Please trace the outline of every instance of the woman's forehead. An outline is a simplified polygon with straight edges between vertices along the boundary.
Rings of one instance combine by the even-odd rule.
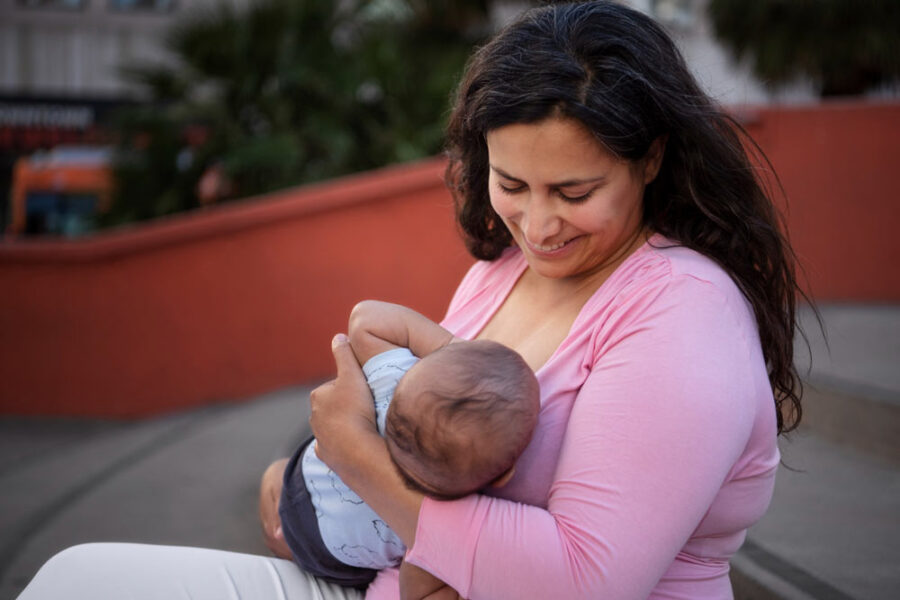
[[[490,167],[495,173],[521,180],[526,176],[553,179],[553,183],[560,183],[570,179],[589,179],[599,176],[598,171],[611,166],[620,161],[602,145],[582,123],[570,119],[552,118],[535,123],[519,123],[505,126],[489,131],[486,136]]]

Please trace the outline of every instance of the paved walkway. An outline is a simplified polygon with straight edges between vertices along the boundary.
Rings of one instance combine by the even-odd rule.
[[[306,430],[308,387],[272,393],[245,403],[220,406],[128,424],[84,420],[4,418],[0,420],[0,600],[13,599],[48,558],[65,547],[88,541],[127,541],[208,547],[262,554],[268,554],[259,533],[256,510],[259,476],[271,460],[287,455],[302,438]]]
[[[202,546],[265,554],[256,523],[257,480],[266,463],[289,452],[306,431],[308,387],[270,393],[244,403],[225,405],[131,423],[61,419],[0,418],[0,600],[13,599],[45,560],[64,547],[87,541],[110,540]],[[814,367],[808,376],[815,386],[806,396],[807,421],[801,432],[781,441],[784,461],[771,510],[749,534],[747,543],[732,564],[738,599],[894,599],[900,587],[900,435],[900,381],[896,367],[900,362],[900,306],[830,306],[822,307],[832,349],[829,357],[819,335],[812,335]]]
[[[810,343],[812,370],[804,343],[797,343],[798,366],[808,383],[804,400],[804,420],[800,430],[780,440],[783,459],[769,513],[748,533],[748,540],[732,564],[738,598],[759,599],[772,597],[799,600],[892,599],[900,597],[900,367],[900,305],[847,305],[833,304],[820,307],[827,343],[810,310],[803,311],[799,317]]]
[[[900,405],[900,305],[864,305],[828,304],[820,307],[820,314],[826,327],[827,342],[816,322],[812,311],[807,308],[800,310],[800,323],[809,340],[814,361],[810,370],[809,354],[798,339],[796,355],[798,368],[804,376],[815,384],[852,397],[863,397]]]

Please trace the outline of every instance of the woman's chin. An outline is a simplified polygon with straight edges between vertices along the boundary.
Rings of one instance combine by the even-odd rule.
[[[547,278],[556,279],[562,279],[570,277],[578,277],[584,270],[577,256],[578,238],[563,246],[549,251],[536,248],[530,245],[525,245],[523,252],[530,269],[537,274]]]

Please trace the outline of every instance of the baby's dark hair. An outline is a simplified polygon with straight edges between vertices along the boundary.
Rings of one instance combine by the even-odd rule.
[[[540,390],[533,371],[515,351],[495,342],[479,340],[453,343],[423,358],[413,369],[419,369],[422,376],[409,386],[399,383],[386,418],[385,436],[391,457],[409,487],[435,498],[450,499],[462,497],[485,487],[508,471],[528,444],[536,424],[540,407]]]

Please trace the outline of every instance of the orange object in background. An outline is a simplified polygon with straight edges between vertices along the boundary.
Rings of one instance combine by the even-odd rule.
[[[111,150],[106,147],[74,146],[60,146],[48,152],[40,153],[18,159],[14,166],[12,187],[10,196],[11,218],[7,230],[7,235],[44,234],[58,234],[72,237],[92,230],[95,217],[107,211],[110,207],[113,185],[111,167]]]

